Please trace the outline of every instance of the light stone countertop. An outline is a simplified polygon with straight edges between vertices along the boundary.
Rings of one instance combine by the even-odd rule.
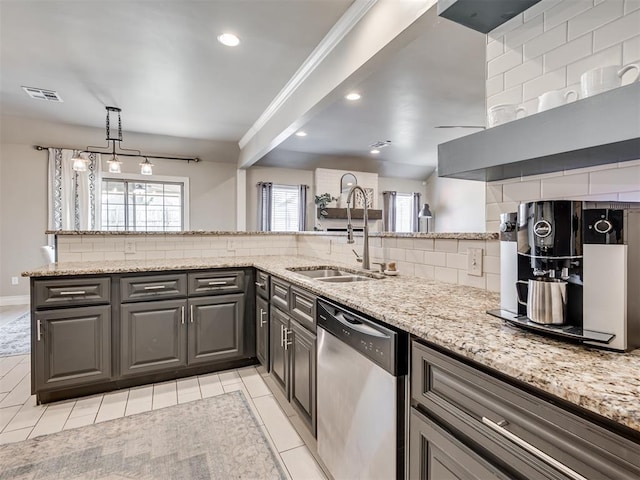
[[[640,432],[640,349],[624,354],[603,351],[580,345],[565,343],[523,331],[485,313],[499,305],[498,294],[470,287],[431,281],[403,275],[365,282],[327,284],[313,280],[285,269],[289,267],[341,265],[312,258],[285,256],[260,256],[252,257],[116,262],[76,262],[52,264],[30,272],[23,272],[23,276],[39,277],[235,267],[255,267],[296,284],[316,294],[331,299],[395,326],[446,349]]]

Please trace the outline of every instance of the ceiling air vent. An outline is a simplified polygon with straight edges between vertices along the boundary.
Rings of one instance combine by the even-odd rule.
[[[386,147],[390,145],[391,143],[390,139],[385,141],[379,141],[369,145],[369,148],[378,149]]]
[[[50,90],[41,89],[37,88],[22,86],[23,90],[32,98],[46,100],[54,102],[63,102],[63,101],[57,92]]]

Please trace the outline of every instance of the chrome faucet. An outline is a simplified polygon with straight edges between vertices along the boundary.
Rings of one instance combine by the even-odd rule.
[[[356,189],[360,190],[365,199],[364,206],[364,214],[363,216],[364,220],[363,233],[364,237],[363,242],[362,269],[370,270],[369,242],[368,221],[368,210],[366,202],[366,195],[364,189],[356,184],[350,190],[347,196],[347,218],[348,222],[347,227],[347,244],[354,244],[353,231],[353,227],[351,223],[351,210],[350,203]]]

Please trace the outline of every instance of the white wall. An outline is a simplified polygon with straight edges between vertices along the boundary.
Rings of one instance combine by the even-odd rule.
[[[435,171],[427,181],[427,201],[433,214],[431,232],[485,232],[485,208],[484,204],[486,184],[482,182],[438,177]]]
[[[523,103],[531,115],[537,111],[537,96],[547,91],[555,89],[579,91],[579,77],[585,71],[602,66],[640,62],[640,0],[544,0],[488,34],[487,57],[487,106],[503,103]],[[617,201],[640,201],[640,160],[619,163],[488,183],[486,197],[486,231],[497,231],[499,224],[499,214],[516,210],[518,203],[546,199],[606,200]],[[625,76],[623,84],[631,80]]]
[[[39,248],[46,244],[47,214],[47,151],[35,151],[33,145],[40,144],[74,148],[85,148],[89,144],[104,145],[104,130],[50,123],[23,118],[3,116],[0,143],[0,261],[0,303],[9,297],[29,294],[28,280],[20,277],[18,286],[12,286],[10,280],[11,276],[19,276],[21,272],[46,263]],[[150,135],[130,134],[125,131],[123,146],[127,148],[136,148],[150,154],[155,153],[171,155],[192,155],[202,157],[202,162],[189,164],[180,161],[154,160],[154,174],[161,175],[190,177],[191,229],[214,230],[235,230],[236,211],[235,175],[238,147],[231,142],[212,142]],[[139,172],[139,159],[123,157],[123,172]]]

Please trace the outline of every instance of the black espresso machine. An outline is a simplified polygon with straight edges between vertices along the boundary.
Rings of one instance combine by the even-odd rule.
[[[604,202],[590,202],[559,200],[530,202],[519,205],[518,212],[502,214],[500,232],[501,284],[501,308],[487,312],[512,324],[535,331],[618,351],[625,351],[640,347],[640,203]]]

